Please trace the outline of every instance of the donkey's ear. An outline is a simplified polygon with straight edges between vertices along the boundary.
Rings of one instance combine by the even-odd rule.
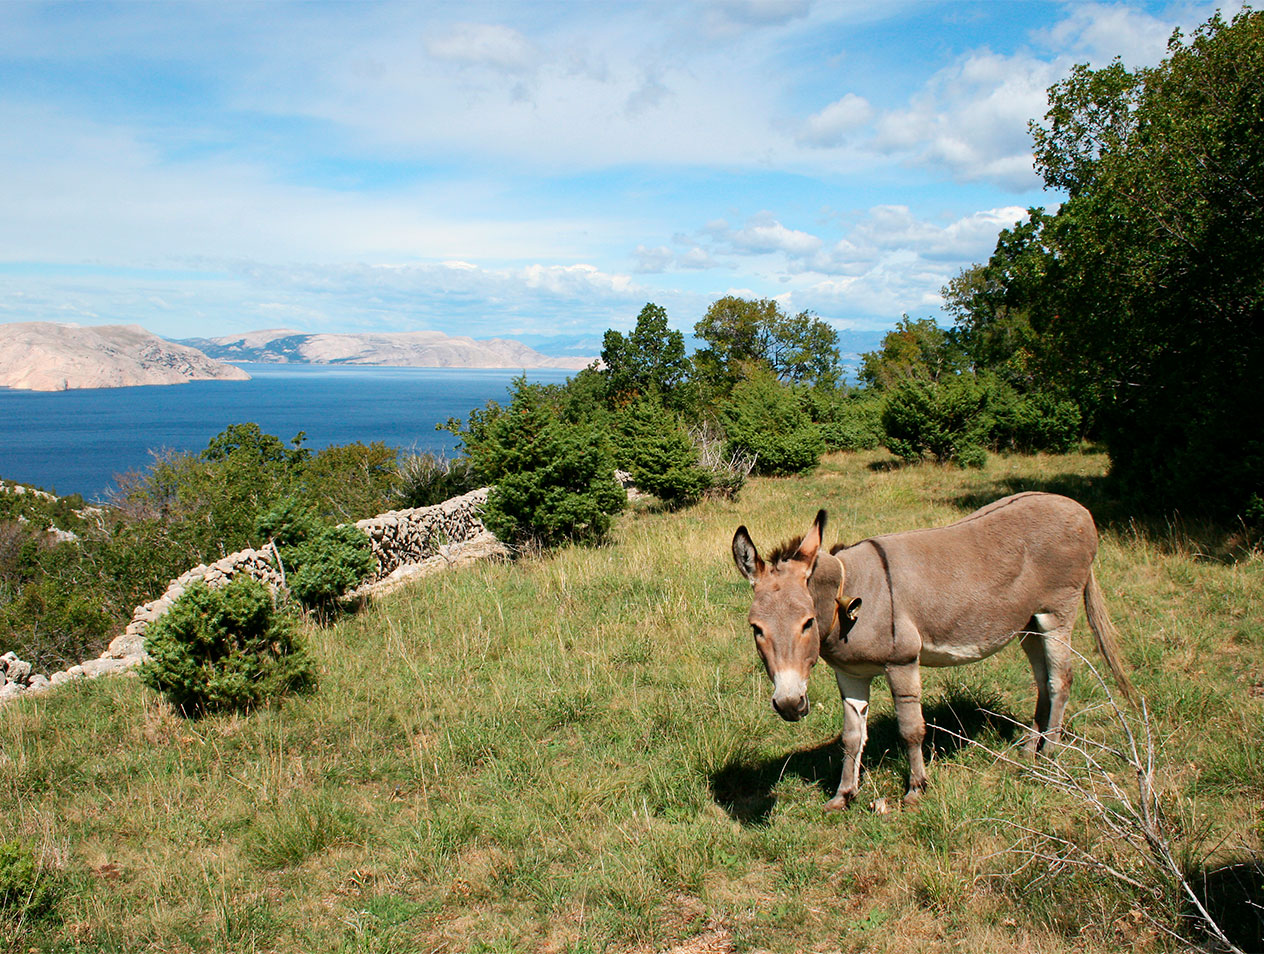
[[[753,585],[756,581],[757,577],[764,572],[765,565],[751,539],[745,526],[738,527],[732,541],[732,553],[734,561],[738,569]]]
[[[809,567],[814,567],[822,542],[827,517],[825,509],[820,509],[817,514],[812,525],[800,544],[795,556],[797,560],[807,563]]]

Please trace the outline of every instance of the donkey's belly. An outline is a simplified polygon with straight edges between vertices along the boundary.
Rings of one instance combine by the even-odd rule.
[[[950,640],[925,640],[918,658],[921,665],[929,667],[947,667],[967,664],[981,660],[997,652],[1014,639],[1017,633],[1011,631],[1002,635]]]

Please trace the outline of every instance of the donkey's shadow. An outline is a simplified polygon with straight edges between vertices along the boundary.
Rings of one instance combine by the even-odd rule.
[[[783,777],[796,777],[817,787],[826,799],[833,796],[841,775],[843,754],[840,742],[836,739],[807,749],[795,751],[784,757],[755,762],[735,760],[711,774],[708,781],[713,800],[732,818],[746,826],[767,825],[776,803],[775,787]],[[1002,711],[994,697],[966,689],[955,689],[941,700],[923,707],[927,726],[926,751],[935,760],[951,759],[974,739],[986,734],[1010,743],[1021,732],[1019,722],[1011,715]],[[877,765],[890,759],[906,762],[906,751],[893,713],[871,719],[864,755],[864,762]]]

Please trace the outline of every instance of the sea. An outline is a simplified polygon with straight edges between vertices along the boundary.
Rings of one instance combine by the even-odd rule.
[[[465,421],[470,411],[492,400],[506,403],[512,380],[523,375],[532,382],[561,383],[577,372],[551,369],[520,371],[240,363],[251,376],[251,381],[204,381],[175,385],[41,392],[0,389],[0,478],[65,495],[77,493],[90,500],[105,500],[116,485],[116,475],[148,468],[158,453],[200,451],[227,425],[252,422],[287,443],[301,432],[307,436],[303,446],[315,450],[332,445],[379,441],[405,452],[453,452],[457,438],[435,428],[453,416]]]

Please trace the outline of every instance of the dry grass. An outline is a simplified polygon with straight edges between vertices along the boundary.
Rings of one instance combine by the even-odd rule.
[[[1264,731],[1256,686],[1264,684],[1264,575],[1258,554],[1227,558],[1209,533],[1137,527],[1101,496],[1102,457],[995,458],[981,473],[939,467],[895,468],[873,454],[834,456],[809,478],[752,481],[739,501],[712,501],[673,515],[642,506],[622,519],[610,546],[435,576],[309,638],[323,665],[320,692],[278,710],[184,722],[134,679],[102,680],[6,709],[0,719],[0,838],[28,838],[70,883],[59,923],[25,929],[23,948],[94,951],[914,951],[1168,951],[1180,945],[1152,925],[1153,919],[1182,932],[1180,900],[1133,890],[1091,871],[1034,883],[999,855],[1014,839],[991,819],[1008,819],[1071,840],[1090,834],[1091,815],[1071,797],[945,732],[935,736],[929,791],[918,810],[826,815],[820,809],[837,780],[841,711],[827,671],[814,675],[812,717],[794,726],[776,720],[744,623],[748,588],[730,564],[729,539],[740,522],[762,543],[803,531],[819,506],[829,509],[831,539],[948,522],[988,499],[1019,489],[1063,489],[1087,501],[1105,524],[1100,573],[1137,686],[1148,700],[1175,838],[1191,871],[1260,846]],[[1005,716],[1026,721],[1035,696],[1023,654],[1007,650],[992,661],[926,678],[927,717],[999,751],[1008,744]],[[900,795],[904,769],[888,696],[876,690],[863,802]],[[1082,677],[1071,700],[1084,734],[1111,732],[1101,687]]]

